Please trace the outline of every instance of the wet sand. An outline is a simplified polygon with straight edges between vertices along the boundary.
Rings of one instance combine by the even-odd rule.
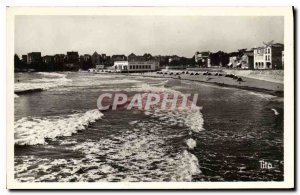
[[[227,77],[222,72],[223,76],[215,76],[213,72],[212,75],[206,76],[208,75],[203,75],[203,73],[199,73],[199,75],[182,74],[178,75],[157,74],[156,72],[152,72],[150,73],[146,73],[142,74],[138,73],[134,73],[129,75],[135,76],[137,75],[145,77],[167,78],[186,80],[214,84],[219,86],[230,87],[238,88],[246,90],[261,92],[282,97],[283,97],[284,84],[267,81],[256,79],[244,77],[240,77],[243,79],[240,82],[235,79]]]

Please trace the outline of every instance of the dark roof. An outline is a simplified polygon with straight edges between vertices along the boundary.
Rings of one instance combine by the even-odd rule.
[[[283,47],[285,45],[280,43],[279,43],[275,43],[271,45],[274,47]]]

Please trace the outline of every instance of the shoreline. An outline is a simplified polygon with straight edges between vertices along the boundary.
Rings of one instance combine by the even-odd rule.
[[[241,82],[239,82],[231,78],[227,78],[223,76],[210,76],[211,79],[207,80],[203,80],[203,77],[208,78],[199,74],[201,75],[159,75],[151,73],[147,73],[143,74],[131,73],[133,74],[125,74],[126,76],[130,76],[132,77],[137,76],[155,78],[162,78],[173,79],[189,81],[215,85],[222,87],[236,88],[238,89],[251,91],[256,92],[264,93],[275,96],[280,97],[284,97],[283,84],[267,81],[262,80],[243,77],[240,77],[244,80]],[[260,87],[255,86],[255,84],[259,84]],[[177,77],[180,76],[180,78]]]

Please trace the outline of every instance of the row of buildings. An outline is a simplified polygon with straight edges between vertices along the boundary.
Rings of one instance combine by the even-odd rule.
[[[245,49],[237,50],[239,51],[226,54],[223,52],[215,53],[219,59],[213,62],[212,58],[214,54],[208,51],[202,52],[196,52],[194,58],[195,56],[195,61],[199,66],[204,67],[220,66],[225,67],[231,68],[252,69],[282,69],[284,65],[284,44],[279,43],[268,42],[270,43],[264,43],[264,45],[260,47],[256,47],[249,50]]]
[[[153,56],[147,52],[143,55],[137,55],[133,53],[127,56],[123,54],[117,55],[108,56],[105,54],[99,54],[95,51],[92,55],[88,54],[81,55],[76,51],[70,51],[65,54],[61,54],[49,55],[42,56],[41,52],[32,52],[22,56],[18,61],[18,55],[15,55],[15,62],[17,68],[21,69],[25,67],[29,67],[38,71],[43,70],[68,70],[81,69],[86,70],[98,68],[97,69],[108,67],[114,68],[123,66],[127,70],[143,71],[152,70],[156,70],[160,68],[160,66],[166,66],[170,64],[171,59],[176,59],[180,57],[176,56]],[[114,64],[118,64],[118,66],[114,66]],[[127,64],[129,66],[126,68]]]
[[[249,50],[245,49],[241,49],[235,52],[227,53],[220,51],[214,53],[208,51],[200,52],[196,52],[194,56],[190,58],[182,57],[175,55],[167,55],[163,56],[161,55],[153,56],[147,52],[143,55],[137,55],[132,53],[127,56],[123,54],[109,56],[105,54],[100,54],[95,51],[92,55],[88,54],[81,55],[76,51],[70,51],[65,54],[46,55],[42,56],[41,52],[31,52],[26,55],[22,55],[21,59],[15,56],[15,64],[17,64],[17,68],[22,69],[22,65],[37,70],[75,70],[82,69],[86,70],[98,67],[109,67],[113,68],[117,71],[141,71],[156,70],[170,65],[172,68],[183,69],[189,67],[206,67],[204,68],[215,67],[237,68],[246,69],[279,69],[284,67],[284,44],[269,42],[269,43],[265,43],[260,47],[256,47]]]
[[[43,56],[42,57],[41,52],[33,52],[29,53],[26,55],[22,55],[22,61],[28,63],[26,64],[39,63],[44,63],[48,64],[53,63],[67,63],[78,64],[81,62],[90,62],[93,64],[99,64],[104,62],[107,61],[114,60],[112,61],[121,60],[125,60],[128,58],[124,55],[120,55],[106,56],[106,54],[99,54],[95,52],[91,55],[87,54],[81,55],[76,51],[71,51],[64,54],[47,55]]]

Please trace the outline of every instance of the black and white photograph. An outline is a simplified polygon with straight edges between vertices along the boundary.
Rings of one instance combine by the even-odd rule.
[[[212,189],[243,188],[251,189],[294,188],[294,112],[293,7],[264,7],[258,8],[226,7],[220,8],[148,7],[101,7],[89,8],[77,7],[53,8],[7,7],[8,42],[7,89],[9,104],[7,135],[8,180],[7,187],[13,189],[49,188],[146,189]]]

